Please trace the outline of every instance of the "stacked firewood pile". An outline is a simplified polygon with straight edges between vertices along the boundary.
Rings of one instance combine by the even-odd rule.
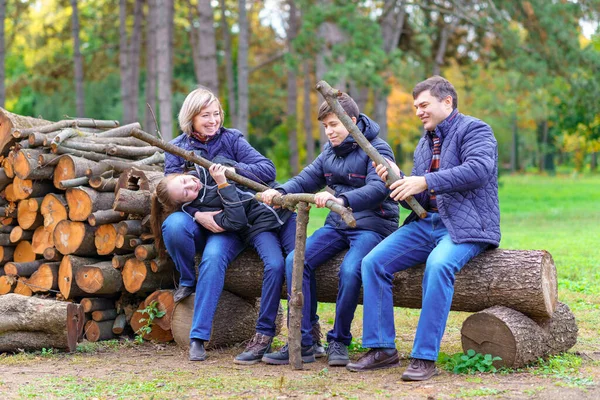
[[[129,135],[131,130],[141,126],[137,123],[119,127],[116,121],[79,119],[25,128],[12,126],[0,174],[0,295],[14,293],[25,296],[55,297],[60,300],[78,300],[86,320],[84,331],[87,339],[93,341],[111,338],[123,332],[129,323],[137,331],[144,316],[135,310],[147,307],[154,298],[146,302],[148,294],[158,289],[172,288],[174,283],[172,264],[158,262],[149,225],[149,197],[155,185],[163,176],[163,151]],[[168,307],[173,305],[171,291],[159,292],[153,295]],[[173,340],[168,335],[161,340]],[[39,347],[32,341],[31,348]]]

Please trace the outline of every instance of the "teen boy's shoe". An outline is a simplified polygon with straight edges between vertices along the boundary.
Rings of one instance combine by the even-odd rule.
[[[386,353],[386,349],[371,349],[354,363],[348,363],[345,368],[353,372],[358,372],[375,370],[395,367],[399,366],[399,356],[396,349],[388,349],[390,354]]]
[[[346,366],[350,362],[348,353],[348,349],[346,345],[340,342],[334,341],[330,341],[327,350],[328,366]]]
[[[409,366],[403,374],[401,378],[404,381],[420,381],[427,380],[431,378],[439,373],[435,365],[435,361],[413,358],[410,362]]]
[[[277,352],[269,353],[265,354],[262,358],[262,362],[269,364],[278,365],[285,365],[289,364],[289,348],[287,343]],[[315,362],[315,358],[313,348],[313,344],[308,346],[301,346],[301,355],[303,363],[308,363]]]
[[[192,287],[180,285],[177,290],[173,293],[173,299],[175,303],[176,303],[186,298],[191,295],[194,291],[194,287]]]
[[[204,341],[199,339],[190,339],[189,358],[190,361],[202,361],[206,360],[206,352],[204,346]]]
[[[264,354],[270,351],[273,337],[268,336],[258,333],[257,332],[250,341],[242,353],[235,357],[234,363],[239,364],[248,365],[255,364],[261,361]]]
[[[313,350],[315,358],[320,358],[325,356],[326,352],[321,340],[323,336],[318,320],[312,327],[311,333],[313,340]]]

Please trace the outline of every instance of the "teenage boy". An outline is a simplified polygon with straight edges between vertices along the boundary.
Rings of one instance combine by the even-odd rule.
[[[398,206],[389,196],[389,191],[378,175],[368,156],[358,145],[327,103],[323,102],[319,109],[318,120],[322,122],[329,141],[320,155],[297,176],[277,187],[263,192],[262,197],[265,203],[270,204],[273,197],[291,193],[314,193],[326,187],[330,189],[315,194],[316,207],[323,207],[330,200],[352,209],[356,222],[356,227],[352,228],[345,224],[337,213],[330,212],[323,226],[307,239],[302,289],[304,297],[302,325],[302,358],[304,362],[314,362],[313,337],[311,333],[310,306],[316,295],[310,285],[311,279],[317,268],[343,250],[349,249],[340,265],[338,290],[334,327],[327,335],[328,346],[327,353],[329,366],[344,366],[349,363],[348,348],[352,339],[350,328],[359,299],[361,280],[360,268],[362,259],[384,238],[396,230],[398,226]],[[351,97],[344,93],[339,99],[340,105],[374,147],[387,158],[394,159],[390,146],[382,139],[378,138],[379,126],[366,115],[359,113],[359,108]],[[288,346],[286,345],[279,351],[263,355],[262,361],[271,364],[289,364]],[[288,296],[291,292],[293,252],[286,259],[286,269]]]

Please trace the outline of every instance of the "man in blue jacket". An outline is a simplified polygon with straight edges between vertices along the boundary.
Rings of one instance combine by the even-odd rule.
[[[324,207],[328,200],[352,208],[357,225],[355,229],[346,225],[336,213],[330,212],[323,227],[314,232],[306,243],[303,287],[304,303],[302,325],[302,358],[304,362],[314,362],[313,338],[311,334],[310,307],[316,295],[311,288],[310,281],[317,268],[343,250],[348,249],[340,268],[334,327],[326,336],[329,343],[327,352],[328,362],[330,366],[343,366],[349,363],[348,348],[352,339],[350,327],[358,303],[361,285],[360,267],[362,259],[384,238],[396,230],[398,226],[398,206],[389,196],[389,191],[379,177],[367,154],[360,148],[326,102],[320,106],[318,118],[324,126],[329,141],[315,161],[302,170],[300,174],[279,187],[263,192],[262,198],[268,205],[274,196],[289,193],[314,193],[328,186],[333,193],[326,191],[315,194],[316,207]],[[340,105],[374,147],[387,158],[394,159],[393,153],[389,145],[378,136],[379,126],[365,115],[360,113],[357,105],[349,95],[343,94],[339,99]],[[287,345],[279,351],[264,355],[262,361],[271,364],[288,364],[289,354]],[[290,294],[293,262],[293,252],[286,259],[286,269],[288,288]]]
[[[394,273],[422,263],[426,264],[422,287],[422,308],[414,341],[410,364],[402,376],[405,381],[428,380],[437,373],[435,365],[453,297],[455,275],[467,262],[490,246],[499,246],[500,236],[497,173],[497,142],[490,127],[478,119],[459,113],[457,109],[457,94],[452,84],[439,76],[434,76],[416,85],[413,91],[414,105],[426,131],[415,149],[413,175],[401,178],[390,186],[392,198],[408,208],[404,200],[412,194],[428,213],[424,219],[419,219],[414,212],[409,215],[402,227],[379,244],[362,262],[362,274],[364,294],[363,345],[371,350],[356,362],[346,365],[350,371],[363,371],[398,366],[399,359],[395,344],[395,337],[392,290]],[[384,181],[387,176],[385,167],[378,165],[377,172]],[[395,163],[389,163],[398,174],[402,175]]]

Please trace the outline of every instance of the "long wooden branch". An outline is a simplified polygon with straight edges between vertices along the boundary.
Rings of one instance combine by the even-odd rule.
[[[333,89],[326,81],[322,80],[316,85],[316,90],[320,92],[333,111],[342,123],[359,145],[376,164],[381,164],[387,167],[388,174],[386,184],[388,186],[402,178],[395,173],[386,160],[365,137],[355,124],[342,108],[337,99],[342,93],[339,90]],[[420,204],[415,200],[413,196],[408,196],[406,201],[413,211],[421,218],[426,217],[426,212]]]
[[[22,129],[15,129],[12,134],[14,138],[21,138],[26,136],[33,132],[46,133],[66,128],[73,127],[105,128],[114,128],[119,126],[119,122],[115,120],[98,120],[86,118],[82,119],[64,120],[58,122],[38,127]]]
[[[148,143],[165,151],[183,158],[188,161],[191,161],[203,167],[208,169],[213,163],[197,155],[191,151],[187,151],[181,148],[161,140],[156,137],[145,132],[140,129],[133,129],[131,135]],[[273,204],[280,206],[291,208],[295,207],[297,203],[302,201],[315,204],[314,194],[285,194],[287,195],[278,196],[273,199]],[[270,188],[269,187],[256,182],[232,171],[226,170],[225,174],[227,178],[251,189],[257,192],[262,192]],[[350,227],[355,227],[356,223],[351,210],[338,204],[331,200],[326,203],[326,207],[340,215],[343,221]],[[260,193],[256,193],[256,200],[263,202]]]

